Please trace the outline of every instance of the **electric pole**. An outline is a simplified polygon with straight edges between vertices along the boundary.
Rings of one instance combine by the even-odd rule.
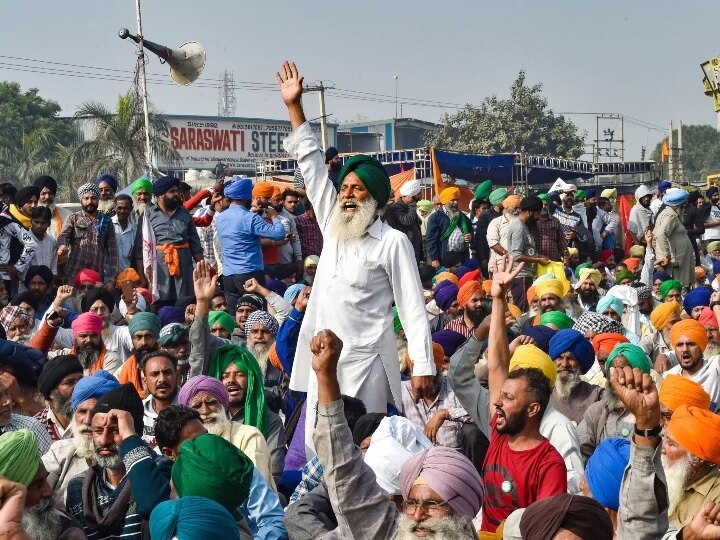
[[[236,101],[235,92],[234,73],[232,72],[225,71],[220,74],[218,85],[218,116],[223,117],[234,117],[236,110]]]
[[[323,81],[319,81],[319,84],[310,86],[305,86],[303,90],[306,92],[319,92],[320,121],[321,123],[321,137],[323,150],[326,150],[329,146],[327,124],[327,116],[325,110],[325,90],[334,89],[334,86],[324,86]]]

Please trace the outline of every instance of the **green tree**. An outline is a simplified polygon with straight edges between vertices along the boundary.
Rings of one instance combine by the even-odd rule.
[[[683,127],[683,158],[682,162],[685,180],[692,183],[705,182],[706,176],[720,172],[720,133],[710,125],[688,125]],[[660,163],[662,143],[662,139],[656,146],[651,155],[651,159]],[[668,177],[668,161],[666,157],[663,164],[663,175]],[[677,130],[673,130],[673,139],[677,146],[678,136]]]
[[[76,146],[70,158],[70,166],[77,180],[78,185],[102,173],[112,174],[118,178],[123,187],[146,172],[144,117],[134,94],[130,92],[118,97],[117,110],[113,112],[103,104],[95,102],[82,103],[75,115],[76,120],[87,128],[92,137]],[[175,164],[180,163],[180,156],[168,141],[158,134],[169,132],[169,124],[155,111],[151,110],[149,117],[151,129],[151,147],[154,154],[162,158],[164,163]]]
[[[494,153],[519,152],[524,147],[524,153],[559,157],[578,158],[583,152],[585,133],[579,133],[577,126],[562,116],[554,114],[542,92],[542,84],[527,86],[525,71],[521,70],[511,87],[510,98],[503,100],[494,95],[484,99],[480,106],[469,105],[452,115],[445,115],[438,130],[429,134],[426,142],[439,148],[461,152],[486,154]]]

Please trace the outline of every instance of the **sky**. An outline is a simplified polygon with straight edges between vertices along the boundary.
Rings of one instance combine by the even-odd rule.
[[[603,2],[544,0],[452,0],[440,3],[423,0],[366,0],[362,2],[226,0],[142,0],[143,32],[149,40],[174,48],[187,41],[200,41],[208,52],[204,73],[191,87],[172,86],[167,67],[150,54],[148,91],[153,104],[164,113],[195,115],[217,115],[217,78],[226,70],[234,73],[238,117],[286,119],[286,111],[274,84],[274,75],[285,58],[295,60],[307,83],[321,81],[338,89],[327,93],[326,108],[332,122],[394,117],[397,79],[398,102],[423,100],[439,106],[402,105],[403,116],[434,122],[458,109],[448,105],[478,104],[490,94],[505,98],[520,68],[526,70],[528,84],[542,83],[550,107],[556,112],[625,114],[626,160],[640,160],[641,146],[647,146],[647,157],[667,131],[668,121],[716,125],[711,99],[703,94],[700,63],[720,53],[720,40],[712,34],[716,2],[697,0],[691,2],[607,0]],[[131,88],[135,58],[133,45],[116,37],[120,27],[135,29],[135,0],[5,0],[0,21],[0,80],[17,81],[23,89],[38,88],[42,97],[59,102],[63,115],[71,115],[82,102],[97,101],[113,106],[118,95]],[[571,113],[568,117],[588,133],[587,144],[595,137],[595,115]],[[304,99],[308,118],[319,116],[317,98],[313,94]]]

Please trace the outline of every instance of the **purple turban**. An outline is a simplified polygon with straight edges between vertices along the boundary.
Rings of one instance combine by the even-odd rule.
[[[459,289],[456,284],[450,283],[450,284],[435,290],[434,296],[437,306],[443,311],[447,311],[457,299]]]
[[[471,271],[470,269],[463,265],[462,265],[455,269],[454,273],[458,278],[458,279],[462,278],[464,275]]]
[[[289,286],[282,281],[274,279],[267,280],[265,285],[267,289],[283,297]]]
[[[185,324],[185,311],[182,307],[172,306],[164,306],[159,309],[157,313],[160,319],[161,327],[166,326],[171,323],[176,323]]]
[[[430,488],[438,493],[451,507],[456,513],[470,518],[474,518],[481,506],[484,489],[480,476],[472,462],[458,451],[442,446],[435,446],[413,456],[404,463],[400,472],[400,483],[403,496],[406,500],[415,481],[421,476]]]
[[[570,352],[575,358],[579,364],[582,374],[585,374],[593,365],[595,358],[595,353],[591,343],[582,333],[577,330],[571,329],[565,329],[557,332],[552,338],[549,343],[549,349],[548,353],[553,361],[565,352]]]
[[[452,330],[442,330],[432,334],[432,341],[440,345],[443,349],[445,356],[449,358],[453,356],[457,350],[459,348],[468,340],[464,335]]]
[[[199,375],[189,379],[182,387],[178,395],[178,404],[189,407],[192,400],[197,393],[203,391],[216,398],[223,407],[227,411],[229,407],[229,397],[228,392],[222,382],[215,378],[204,375]]]
[[[550,341],[558,331],[544,325],[528,326],[521,334],[531,337],[535,341],[535,345],[545,353],[549,353]]]

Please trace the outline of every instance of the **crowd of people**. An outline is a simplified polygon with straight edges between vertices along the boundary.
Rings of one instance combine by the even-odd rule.
[[[618,214],[616,189],[584,188],[560,179],[545,193],[519,194],[486,181],[477,186],[468,214],[459,207],[460,190],[449,185],[432,200],[421,199],[421,182],[408,180],[394,193],[382,163],[359,154],[343,161],[333,147],[323,151],[302,110],[302,76],[287,62],[276,75],[294,132],[283,143],[298,165],[293,185],[285,189],[246,178],[219,178],[213,187],[196,192],[173,176],[136,179],[126,196],[115,178],[104,173],[76,190],[81,210],[72,213],[56,205],[57,181],[44,175],[27,187],[0,184],[0,537],[18,539],[378,539],[720,539],[720,337],[720,195],[716,189],[692,193],[663,181],[638,187],[629,217]]]

